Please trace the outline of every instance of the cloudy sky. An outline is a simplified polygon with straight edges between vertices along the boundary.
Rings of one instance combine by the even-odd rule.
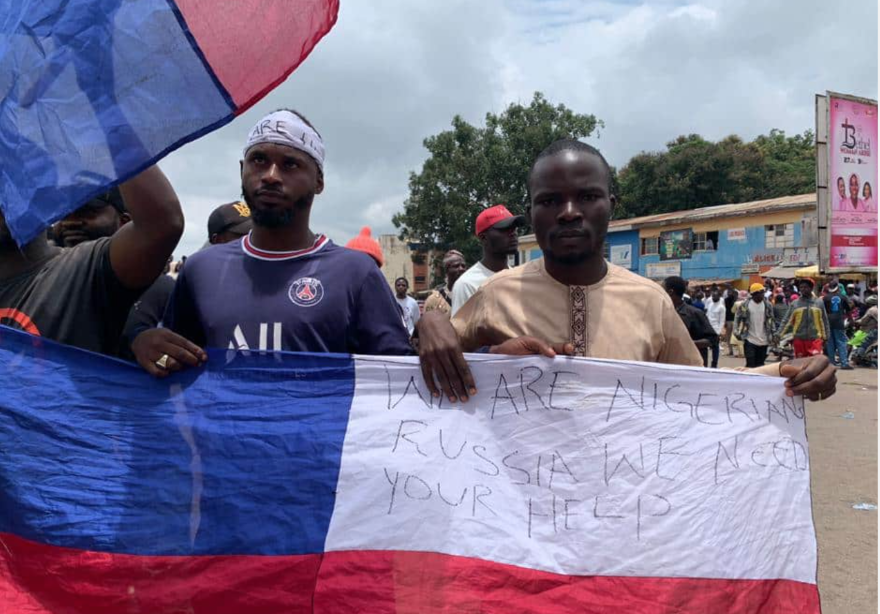
[[[707,0],[699,3],[618,1],[528,0],[342,0],[338,24],[288,80],[248,112],[224,128],[178,150],[160,163],[181,195],[188,227],[176,255],[194,252],[205,241],[207,216],[216,205],[239,198],[238,160],[246,133],[263,114],[282,106],[300,109],[323,134],[327,149],[326,188],[313,207],[312,228],[343,244],[367,224],[376,235],[395,231],[390,219],[406,199],[408,175],[425,161],[424,138],[446,128],[455,114],[480,124],[487,112],[499,112],[512,102],[527,103],[536,90],[578,112],[595,114],[606,126],[592,141],[618,167],[641,150],[658,150],[680,134],[697,133],[714,140],[734,133],[748,139],[777,127],[792,135],[814,127],[814,94],[830,90],[877,98],[877,0],[850,0],[836,5],[817,0]]]

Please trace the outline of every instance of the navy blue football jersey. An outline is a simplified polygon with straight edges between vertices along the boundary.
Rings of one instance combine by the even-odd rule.
[[[365,254],[335,245],[324,236],[319,236],[312,248],[291,252],[271,252],[255,248],[246,235],[241,240],[208,248],[188,258],[166,309],[163,325],[202,346],[243,351],[289,351],[403,355],[412,353],[408,335],[389,285],[373,260]]]

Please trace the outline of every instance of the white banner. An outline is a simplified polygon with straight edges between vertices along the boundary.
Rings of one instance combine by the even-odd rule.
[[[359,356],[356,362],[356,385],[342,457],[337,498],[326,544],[327,551],[408,550],[464,556],[564,574],[816,581],[816,542],[811,513],[810,482],[803,399],[785,397],[782,379],[706,369],[601,360],[474,357],[470,358],[480,392],[465,406],[431,398],[413,361]]]
[[[733,229],[727,229],[727,241],[746,241],[747,237],[745,228],[737,228]]]

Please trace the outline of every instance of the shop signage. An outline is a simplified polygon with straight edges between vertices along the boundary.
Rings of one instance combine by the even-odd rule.
[[[612,245],[610,248],[610,259],[613,264],[626,268],[631,268],[632,264],[632,247],[628,245]]]
[[[664,279],[671,276],[681,276],[681,262],[677,261],[669,262],[648,263],[646,266],[646,276],[651,279]]]
[[[818,259],[818,247],[807,247],[805,248],[784,248],[783,255],[780,265],[788,267],[801,266],[806,266],[816,264]]]

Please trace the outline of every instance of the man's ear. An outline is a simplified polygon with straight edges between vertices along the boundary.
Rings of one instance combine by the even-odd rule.
[[[317,174],[317,181],[316,185],[315,194],[322,194],[324,187],[324,178],[323,171],[318,167]]]
[[[243,165],[244,161],[242,160],[240,160],[240,177],[244,178],[243,177]]]
[[[120,227],[131,221],[131,217],[129,213],[128,212],[119,213]]]
[[[612,194],[611,196],[610,194],[609,200],[611,207],[611,213],[609,219],[614,219],[614,215],[617,205],[617,201],[616,196]]]

